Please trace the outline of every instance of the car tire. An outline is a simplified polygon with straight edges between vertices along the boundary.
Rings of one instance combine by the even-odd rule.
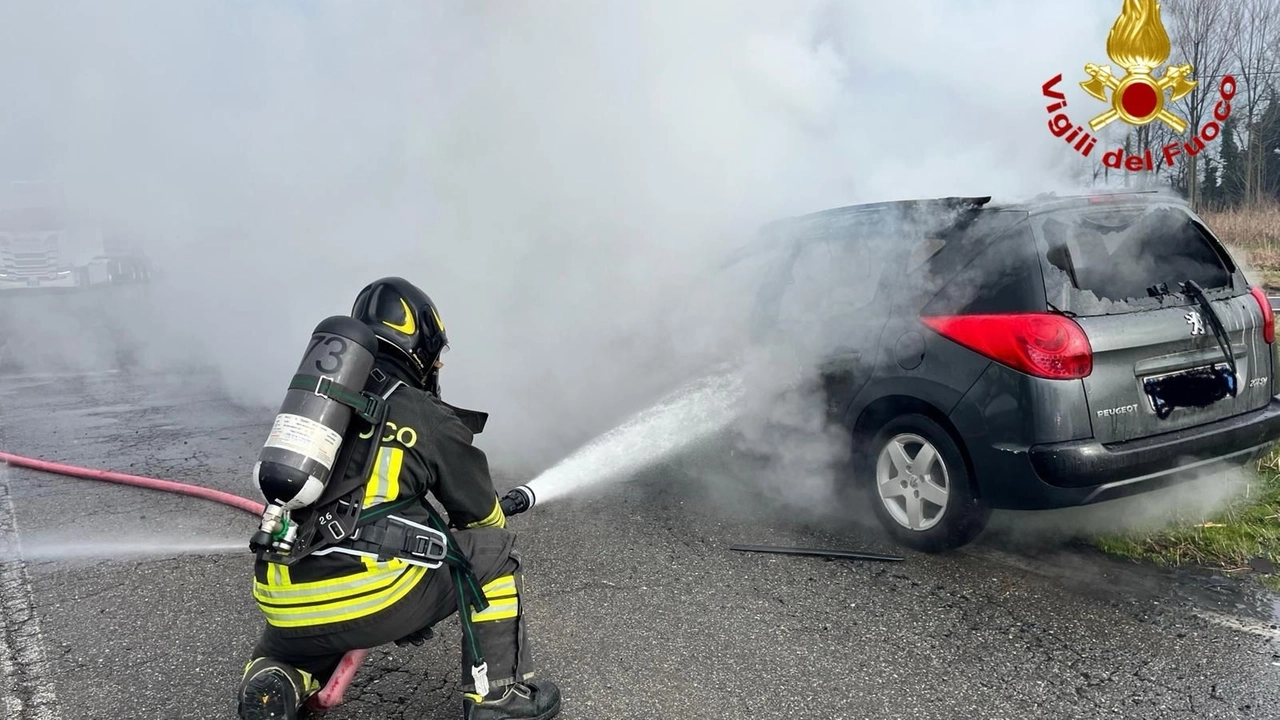
[[[972,481],[964,455],[950,433],[933,419],[921,414],[906,414],[892,419],[880,428],[867,444],[861,465],[865,480],[861,483],[880,523],[899,544],[924,552],[935,553],[956,549],[969,543],[985,528],[992,511],[974,495]],[[923,467],[914,466],[918,462],[927,464]]]

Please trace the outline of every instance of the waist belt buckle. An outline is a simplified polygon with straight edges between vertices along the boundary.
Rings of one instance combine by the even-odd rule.
[[[433,562],[442,562],[447,555],[447,545],[443,538],[432,532],[427,533],[416,533],[407,537],[405,551],[415,558],[421,559]]]

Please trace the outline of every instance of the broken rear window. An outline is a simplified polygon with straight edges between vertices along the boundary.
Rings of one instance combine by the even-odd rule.
[[[1213,298],[1215,291],[1231,290],[1235,268],[1219,244],[1186,211],[1170,206],[1079,208],[1048,213],[1035,220],[1048,301],[1056,308],[1079,315],[1111,314],[1193,302],[1178,292],[1182,282],[1195,281]],[[1175,295],[1154,296],[1164,288]]]

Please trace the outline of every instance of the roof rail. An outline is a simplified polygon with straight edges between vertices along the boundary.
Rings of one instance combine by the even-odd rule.
[[[1038,194],[1031,199],[1032,202],[1038,202],[1052,200],[1063,200],[1089,198],[1107,196],[1117,196],[1147,194],[1157,194],[1161,191],[1154,189],[1148,190],[1116,190],[1104,191],[1080,194],[1064,195],[1059,195],[1055,192],[1047,192]]]
[[[952,196],[948,197],[872,202],[838,207],[806,214],[797,217],[815,217],[824,215],[898,208],[909,209],[913,208],[941,206],[951,208],[982,207],[991,201],[992,196]]]
[[[836,207],[804,214],[779,218],[762,224],[756,239],[731,256],[730,264],[741,258],[774,246],[787,240],[777,232],[787,233],[792,228],[817,224],[839,219],[890,210],[911,211],[931,208],[962,212],[980,209],[992,200],[992,196],[950,196],[933,198],[872,202]],[[963,224],[963,218],[954,220]]]

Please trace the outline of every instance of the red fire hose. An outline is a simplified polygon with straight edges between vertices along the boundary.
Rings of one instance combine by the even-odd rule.
[[[190,484],[55,463],[0,452],[0,461],[15,466],[67,476],[111,482],[186,495],[210,500],[242,510],[259,517],[265,509],[263,504],[240,496]],[[309,698],[307,704],[312,710],[326,710],[340,704],[347,687],[368,651],[364,649],[356,649],[346,654],[324,688]]]

